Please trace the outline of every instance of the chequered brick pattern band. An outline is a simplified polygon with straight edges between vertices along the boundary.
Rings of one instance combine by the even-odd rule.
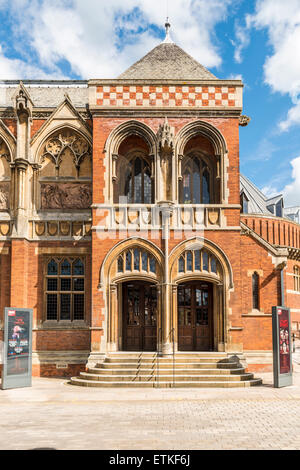
[[[194,86],[166,86],[162,87],[150,86],[97,86],[97,106],[120,107],[136,107],[140,106],[147,107],[175,107],[179,106],[186,107],[233,107],[237,106],[236,87]]]

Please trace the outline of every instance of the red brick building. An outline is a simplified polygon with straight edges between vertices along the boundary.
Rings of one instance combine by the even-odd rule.
[[[255,210],[255,195],[245,179],[240,180],[239,163],[239,126],[247,124],[248,118],[242,115],[243,83],[239,80],[219,80],[171,41],[168,34],[165,41],[115,80],[1,82],[0,106],[0,325],[2,335],[4,307],[26,307],[34,310],[33,347],[33,370],[35,375],[50,376],[73,375],[102,360],[108,353],[118,351],[160,351],[167,356],[174,351],[213,351],[238,356],[253,370],[270,370],[272,362],[271,306],[282,304],[281,293],[283,288],[286,306],[291,307],[295,329],[300,323],[300,226],[284,216],[269,209],[265,211]]]

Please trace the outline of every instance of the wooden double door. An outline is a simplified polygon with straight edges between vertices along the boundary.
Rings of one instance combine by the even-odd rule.
[[[212,284],[199,281],[179,285],[178,290],[178,347],[179,351],[210,351],[213,347],[213,333],[212,310]]]
[[[158,308],[157,295],[157,288],[149,283],[139,282],[129,282],[123,284],[123,349],[126,351],[157,351],[157,312]]]

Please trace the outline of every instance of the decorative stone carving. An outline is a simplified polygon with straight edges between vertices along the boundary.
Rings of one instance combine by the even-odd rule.
[[[219,211],[215,210],[209,210],[208,215],[209,220],[210,224],[215,225],[218,223],[219,219]]]
[[[58,230],[58,224],[54,222],[49,222],[48,225],[48,232],[50,236],[55,236],[57,234]]]
[[[45,223],[41,222],[37,222],[35,225],[35,230],[37,235],[40,236],[44,235],[45,231]]]
[[[69,209],[73,210],[80,209],[88,209],[92,202],[92,190],[90,184],[62,183],[49,183],[41,185],[41,206],[42,210],[61,209]]]
[[[50,157],[54,162],[57,168],[61,163],[61,157],[65,149],[69,148],[73,154],[74,163],[77,168],[79,167],[82,160],[85,156],[91,157],[91,147],[87,140],[78,134],[69,130],[64,130],[50,137],[46,142],[44,146],[44,150],[42,154],[41,161],[43,162],[46,156]]]
[[[0,186],[0,210],[8,210],[9,208],[9,183],[1,183]]]
[[[251,119],[250,117],[245,115],[241,115],[239,119],[239,125],[243,127],[247,126],[250,123]]]
[[[10,160],[10,156],[8,148],[6,144],[2,138],[0,136],[0,158],[3,157],[9,162]]]
[[[66,236],[68,236],[70,232],[70,229],[71,227],[69,222],[61,222],[60,225],[60,231],[61,235]]]
[[[167,200],[172,200],[172,158],[174,150],[174,130],[169,124],[166,117],[164,124],[159,126],[159,129],[157,134],[157,138],[160,156],[160,162],[162,181],[162,189],[163,191],[161,195],[162,199]]]
[[[3,236],[8,236],[10,232],[10,223],[8,222],[4,223],[1,223],[0,226],[0,234]]]
[[[166,116],[164,124],[159,126],[159,131],[158,129],[157,137],[159,148],[160,151],[166,153],[173,153],[174,145],[174,129],[169,125],[167,117]]]

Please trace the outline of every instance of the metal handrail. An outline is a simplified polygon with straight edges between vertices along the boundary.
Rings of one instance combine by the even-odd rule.
[[[173,386],[175,389],[176,384],[175,383],[175,328],[172,328],[172,334],[173,350]]]
[[[162,351],[162,329],[160,326],[159,330],[158,339],[159,337],[159,342],[157,356],[157,387],[159,387],[159,358],[160,354]]]

